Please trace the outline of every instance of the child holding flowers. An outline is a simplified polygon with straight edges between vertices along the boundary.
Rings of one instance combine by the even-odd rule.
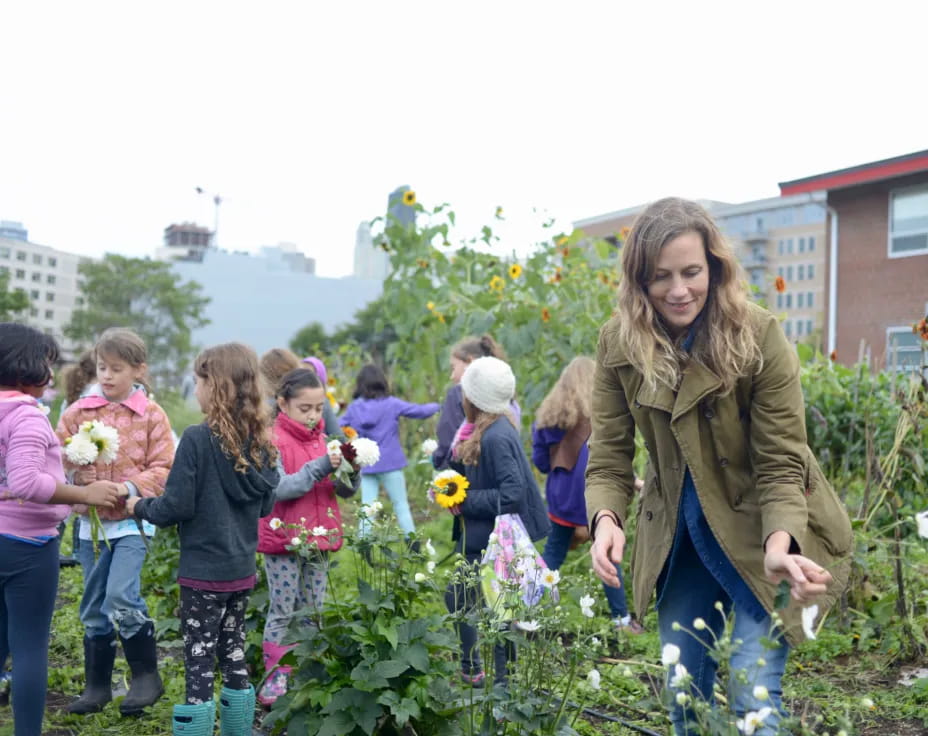
[[[277,387],[277,414],[273,429],[273,441],[279,452],[277,468],[281,479],[274,493],[275,504],[270,514],[260,519],[258,551],[263,553],[269,591],[269,608],[264,630],[263,653],[265,668],[269,675],[258,696],[262,704],[269,705],[286,692],[289,667],[276,667],[280,659],[288,649],[283,643],[295,611],[308,606],[320,609],[326,592],[326,559],[328,552],[338,550],[342,545],[342,522],[336,495],[349,496],[355,492],[360,481],[360,474],[354,473],[352,486],[328,477],[344,462],[337,444],[327,449],[323,411],[328,402],[323,384],[314,370],[296,369],[283,376]],[[316,554],[301,555],[291,551],[295,527],[308,530]]]
[[[380,460],[373,465],[362,469],[361,491],[363,505],[368,506],[377,499],[381,483],[385,487],[393,505],[399,526],[408,535],[414,534],[415,527],[408,504],[406,482],[403,470],[408,463],[400,444],[399,431],[399,417],[423,419],[433,416],[441,408],[438,403],[417,404],[404,401],[391,395],[387,378],[379,367],[373,364],[363,366],[358,376],[352,402],[339,420],[341,426],[351,425],[363,438],[374,440],[380,448],[381,454]],[[366,532],[367,524],[362,520],[362,533]]]
[[[487,547],[497,516],[503,514],[518,514],[532,541],[536,542],[548,535],[549,525],[542,499],[523,448],[509,407],[515,388],[515,378],[508,364],[490,356],[475,359],[468,365],[461,378],[465,417],[474,428],[458,447],[458,457],[465,467],[466,485],[446,475],[443,487],[440,475],[436,481],[438,502],[460,498],[464,499],[448,508],[455,516],[452,536],[456,550],[471,564],[478,563]],[[461,663],[463,680],[475,685],[482,684],[484,676],[476,646],[478,632],[469,624],[461,620],[457,625],[462,648]],[[484,603],[480,588],[471,583],[451,582],[444,597],[450,613],[462,613]],[[505,682],[512,651],[502,645],[496,645],[494,653],[496,681]],[[439,498],[440,494],[450,499]]]
[[[67,504],[79,503],[111,508],[126,489],[103,479],[80,488],[65,483],[60,445],[38,401],[52,378],[52,364],[58,359],[58,346],[51,337],[31,327],[14,323],[0,323],[0,672],[11,653],[17,670],[12,697],[15,736],[37,736],[41,735],[47,685],[49,633],[56,599],[59,569],[57,524],[71,511]]]
[[[220,694],[221,733],[225,736],[251,736],[256,698],[245,661],[245,615],[250,591],[255,583],[259,518],[270,513],[279,476],[275,467],[277,452],[271,440],[267,410],[258,385],[258,364],[255,352],[242,344],[230,343],[208,348],[195,361],[196,397],[206,417],[205,422],[185,429],[163,497],[128,499],[130,512],[159,526],[178,525],[180,548],[178,576],[186,681],[186,704],[173,706],[173,734],[212,735],[215,715],[214,690],[214,668],[217,657],[224,685]]]
[[[66,468],[79,486],[101,479],[123,484],[128,497],[161,495],[175,452],[168,416],[147,394],[144,382],[147,372],[147,349],[140,337],[128,329],[114,328],[104,331],[93,349],[98,381],[64,412],[56,429],[62,444],[76,443],[75,448],[65,447]],[[140,527],[122,505],[101,511],[102,525],[92,524],[83,507],[74,509],[82,514],[77,555],[83,569],[84,588],[79,615],[84,626],[85,688],[83,695],[69,706],[70,713],[84,714],[99,711],[112,699],[111,682],[118,628],[123,650],[131,671],[131,688],[119,707],[124,716],[138,713],[155,702],[164,690],[158,672],[153,622],[140,592],[140,573],[147,553]],[[82,458],[80,448],[92,431],[101,441],[115,432],[118,448],[114,458],[110,452],[89,452]],[[154,533],[150,525],[144,533]]]

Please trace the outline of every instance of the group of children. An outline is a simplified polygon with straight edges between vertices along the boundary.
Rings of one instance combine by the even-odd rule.
[[[551,420],[534,429],[534,461],[549,476],[547,513],[520,441],[514,376],[498,345],[489,337],[465,339],[451,351],[452,385],[443,404],[411,404],[391,395],[385,374],[374,364],[360,370],[352,403],[337,419],[326,396],[326,368],[316,357],[301,361],[287,350],[272,350],[259,361],[251,348],[234,343],[208,348],[195,359],[195,396],[206,421],[187,428],[176,447],[168,419],[147,388],[146,345],[129,329],[108,329],[93,348],[94,382],[70,399],[54,434],[37,400],[50,383],[58,352],[54,340],[24,325],[2,323],[0,331],[0,661],[14,658],[13,710],[16,736],[40,734],[47,675],[47,649],[58,574],[57,524],[73,509],[80,514],[77,554],[85,579],[79,614],[84,627],[85,691],[68,709],[79,714],[100,711],[112,698],[111,682],[118,638],[131,672],[130,690],[119,706],[124,715],[138,714],[162,695],[153,624],[139,586],[147,540],[157,527],[178,526],[180,545],[178,577],[186,678],[186,702],[173,708],[174,734],[211,734],[215,720],[214,669],[217,659],[222,679],[219,707],[223,735],[250,734],[256,698],[268,705],[286,691],[288,668],[277,665],[287,649],[284,638],[296,611],[308,605],[321,607],[326,591],[324,557],[341,547],[343,533],[337,496],[349,496],[361,487],[363,504],[373,503],[382,485],[390,496],[401,529],[414,534],[403,471],[407,463],[399,441],[399,417],[427,418],[442,410],[433,462],[438,469],[454,463],[471,481],[466,499],[453,512],[456,550],[475,561],[486,546],[498,513],[519,513],[534,542],[561,527],[572,530],[551,535],[544,556],[551,568],[564,560],[565,540],[585,522],[576,508],[576,472],[584,463],[588,405],[568,406],[583,390],[563,377],[543,406],[561,407],[538,416]],[[256,552],[263,552],[270,602],[264,633],[265,685],[256,695],[245,662],[245,610],[256,579]],[[336,482],[331,475],[343,460],[326,442],[348,425],[380,445],[380,462],[361,471],[352,467],[349,483]],[[120,441],[115,460],[76,465],[61,450],[90,421],[116,428]],[[319,540],[316,559],[297,555],[285,549],[294,533],[285,525],[324,526],[332,532]],[[462,677],[474,685],[482,681],[475,631],[461,624]],[[479,604],[479,591],[449,588],[447,601],[451,611]],[[496,676],[504,679],[511,652],[502,652]],[[90,505],[98,507],[101,524],[92,524],[86,513]],[[565,496],[562,472],[573,474]],[[612,613],[621,619],[625,610],[617,603]]]

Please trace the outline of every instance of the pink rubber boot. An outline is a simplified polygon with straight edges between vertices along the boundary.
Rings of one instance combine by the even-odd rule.
[[[277,663],[292,647],[272,643],[268,641],[264,641],[262,646],[265,671],[269,673],[257,697],[258,701],[263,705],[268,706],[272,705],[278,697],[284,695],[287,691],[288,678],[292,668],[288,666],[277,667]]]

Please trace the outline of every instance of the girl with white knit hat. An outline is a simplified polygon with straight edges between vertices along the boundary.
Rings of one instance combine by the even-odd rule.
[[[454,515],[453,538],[456,551],[463,554],[468,563],[479,563],[487,546],[498,514],[518,514],[532,541],[536,542],[546,536],[550,526],[542,499],[511,414],[510,403],[515,391],[515,378],[509,364],[494,357],[482,357],[471,361],[461,379],[465,416],[474,429],[455,449],[469,483],[466,496],[462,503],[449,509]],[[473,626],[462,621],[457,624],[462,650],[462,679],[476,686],[482,685],[485,677],[477,649],[477,633]],[[446,605],[453,614],[484,605],[482,594],[477,586],[453,581],[446,590]],[[508,672],[508,662],[515,657],[512,648],[498,643],[494,653],[496,682],[505,682]]]

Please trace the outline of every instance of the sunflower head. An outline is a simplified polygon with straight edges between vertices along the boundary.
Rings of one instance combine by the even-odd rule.
[[[434,302],[430,301],[426,303],[426,307],[428,311],[432,311],[436,308]]]
[[[466,491],[469,486],[468,480],[462,475],[456,473],[452,475],[446,475],[436,478],[433,483],[435,491],[435,499],[436,503],[444,508],[449,508],[458,505],[464,501],[466,497]]]
[[[490,289],[499,292],[503,290],[505,283],[503,279],[498,275],[494,275],[491,279],[489,284]]]
[[[416,203],[416,193],[412,190],[408,190],[403,193],[402,201],[404,205],[410,206],[414,206]]]
[[[512,264],[508,270],[509,277],[513,280],[517,279],[521,276],[523,268],[518,264]]]

